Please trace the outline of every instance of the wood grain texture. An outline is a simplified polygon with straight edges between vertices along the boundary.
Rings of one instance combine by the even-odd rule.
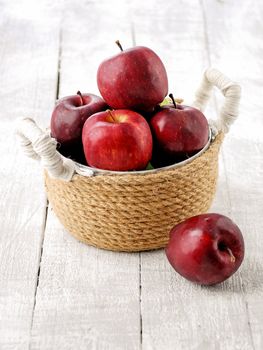
[[[251,349],[261,349],[263,345],[263,306],[262,302],[263,294],[263,259],[262,255],[263,245],[261,230],[263,221],[262,216],[263,194],[262,184],[263,170],[263,162],[262,117],[259,106],[262,106],[262,98],[259,91],[263,83],[262,73],[263,41],[263,24],[261,18],[263,11],[263,3],[254,1],[244,2],[240,4],[235,3],[215,4],[211,5],[207,0],[204,7],[207,24],[207,30],[212,63],[220,67],[240,81],[243,88],[243,98],[241,102],[240,117],[224,145],[223,154],[226,167],[226,178],[229,191],[230,212],[232,217],[239,225],[244,235],[246,246],[246,258],[239,274],[240,280],[240,288],[246,308],[246,313]],[[224,13],[236,19],[231,23],[226,20]],[[215,13],[219,17],[211,23],[211,18],[215,17]],[[219,32],[220,27],[220,37],[214,34]],[[226,32],[230,34],[226,41]],[[245,45],[236,38],[241,38]],[[222,22],[218,18],[224,18]]]
[[[98,65],[105,59],[118,53],[120,50],[114,42],[119,39],[125,49],[132,46],[132,39],[131,22],[129,16],[129,8],[126,1],[120,1],[116,0],[109,2],[105,1],[99,2],[93,0],[87,3],[80,3],[76,8],[70,1],[65,8],[62,21],[61,64],[61,71],[59,95],[64,96],[74,94],[79,90],[83,92],[91,92],[99,95],[96,78]]]
[[[0,26],[0,87],[1,105],[0,114],[1,182],[0,186],[1,190],[0,217],[1,226],[0,243],[0,349],[27,349],[29,344],[39,266],[46,214],[46,199],[42,182],[42,172],[39,165],[25,158],[16,145],[13,133],[15,118],[25,115],[33,116],[44,126],[54,103],[57,74],[57,63],[58,37],[55,24],[48,27],[43,23],[32,21],[27,21],[15,14],[1,17]],[[10,8],[1,6],[1,15],[7,13]]]
[[[138,254],[119,253],[109,252],[86,246],[72,238],[62,227],[51,211],[48,216],[39,283],[34,316],[31,349],[138,349],[140,340],[140,326]]]
[[[133,11],[131,11],[134,27],[136,44],[141,45],[150,46],[158,54],[165,64],[169,79],[169,90],[177,97],[183,97],[187,103],[191,103],[196,89],[200,82],[200,78],[204,68],[209,64],[205,47],[205,39],[204,26],[202,13],[198,1],[180,0],[176,5],[172,2],[168,2],[160,7],[160,2],[156,0],[142,2],[137,0],[132,2]]]
[[[208,288],[197,286],[186,281],[176,275],[165,259],[164,251],[141,254],[142,264],[142,345],[146,349],[253,349],[255,345],[251,329],[247,303],[244,294],[242,272],[246,267],[245,263],[240,272],[224,283],[216,287]],[[232,23],[228,16],[221,14],[216,10],[208,16],[211,26],[214,30],[213,35],[209,31],[209,26],[203,4],[198,2],[181,1],[180,7],[171,7],[157,16],[157,7],[152,6],[151,10],[155,17],[148,20],[138,17],[135,26],[136,41],[150,46],[151,37],[142,28],[150,27],[154,20],[158,35],[154,31],[156,51],[162,53],[166,50],[165,58],[170,78],[170,86],[178,85],[176,95],[183,91],[188,101],[193,92],[195,83],[201,76],[203,69],[214,62],[212,47],[208,44],[215,39],[222,36],[227,41],[227,32],[222,32],[221,24],[224,19],[232,29],[235,22],[235,15],[230,16]],[[238,162],[236,152],[240,149],[238,136],[234,147],[229,146],[233,141],[234,132],[227,136],[223,154],[220,160],[220,174],[217,194],[211,210],[231,216],[241,227],[245,233],[240,216],[234,215],[232,193],[240,190],[239,206],[246,208],[247,204],[242,193],[243,188],[248,194],[248,178],[244,177],[240,181],[240,172],[244,171],[241,163],[244,153],[239,151]],[[259,158],[260,150],[252,151],[253,147],[249,149],[247,143],[245,155],[259,165]],[[215,117],[216,107],[223,101],[216,92],[217,101],[212,100],[207,115]],[[232,71],[226,70],[230,77],[238,78]],[[183,76],[179,73],[172,76],[170,72],[180,70]],[[189,36],[193,41],[195,45],[188,45]],[[182,32],[187,32],[187,40],[182,36]],[[216,7],[231,6],[217,3]],[[230,44],[226,51],[230,53],[232,49]],[[213,27],[216,18],[219,26]],[[187,53],[180,48],[186,48],[190,51]],[[147,12],[148,8],[143,8],[142,13]],[[257,264],[257,273],[261,276],[259,268]],[[207,2],[207,7],[211,6],[211,2]],[[235,181],[238,186],[234,191]],[[180,63],[176,69],[176,61]],[[231,173],[229,167],[234,167]],[[256,278],[250,278],[250,283]],[[225,72],[224,67],[219,67]],[[246,131],[250,126],[246,125]],[[225,14],[229,12],[226,8]],[[263,196],[259,194],[258,199]],[[232,160],[229,154],[233,155]]]
[[[31,349],[138,349],[140,345],[140,311],[139,288],[139,254],[121,254],[109,252],[92,248],[80,243],[69,235],[58,222],[51,210],[48,215],[36,301],[33,324]],[[75,94],[78,89],[84,92],[97,92],[96,81],[96,71],[101,60],[118,52],[115,40],[119,38],[125,46],[131,46],[131,36],[130,21],[125,22],[125,8],[121,7],[123,12],[114,14],[111,3],[91,3],[79,3],[77,8],[69,7],[64,9],[61,34],[61,55],[59,96],[64,96],[68,94]],[[105,29],[98,31],[98,25]]]
[[[0,263],[0,349],[74,349],[213,350],[261,350],[263,346],[263,303],[262,212],[263,200],[262,179],[263,175],[262,106],[261,92],[262,88],[263,26],[262,21],[263,5],[258,0],[236,1],[181,0],[164,4],[156,0],[142,2],[138,0],[89,1],[76,4],[71,1],[63,2],[15,0],[11,2],[0,0],[0,85],[1,107],[0,112],[1,146]],[[100,61],[119,51],[113,42],[119,38],[125,48],[135,43],[153,48],[164,61],[169,75],[170,91],[190,103],[205,67],[212,65],[240,82],[243,88],[243,97],[240,117],[226,137],[220,159],[220,173],[216,197],[211,210],[231,216],[245,234],[246,258],[238,273],[221,285],[209,288],[198,286],[186,281],[173,271],[167,261],[163,250],[138,254],[112,253],[85,246],[74,239],[65,231],[50,208],[45,225],[46,203],[40,165],[24,158],[10,136],[13,120],[20,115],[31,115],[43,126],[47,126],[56,96],[72,95],[78,90],[98,93],[96,82],[96,71]],[[222,101],[220,94],[216,92],[205,114],[215,118]]]

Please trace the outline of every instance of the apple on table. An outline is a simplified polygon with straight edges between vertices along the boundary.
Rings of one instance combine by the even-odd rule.
[[[189,218],[175,226],[170,233],[170,239],[165,251],[168,259],[173,268],[180,274],[187,279],[194,282],[205,285],[212,285],[222,282],[235,273],[242,263],[244,256],[244,242],[242,234],[237,225],[230,219],[224,215],[212,213],[208,213]]]

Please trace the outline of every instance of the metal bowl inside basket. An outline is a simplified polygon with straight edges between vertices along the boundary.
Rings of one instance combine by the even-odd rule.
[[[194,155],[185,160],[165,167],[148,170],[132,171],[118,171],[104,170],[92,167],[75,162],[75,167],[76,173],[80,175],[87,176],[105,174],[125,175],[130,174],[143,175],[147,173],[147,174],[154,173],[162,171],[169,170],[183,166],[189,163],[198,157],[207,150],[214,138],[214,136],[211,128],[209,128],[209,137],[207,142],[205,146],[198,152]]]

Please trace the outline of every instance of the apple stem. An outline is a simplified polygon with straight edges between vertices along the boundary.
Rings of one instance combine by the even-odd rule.
[[[123,48],[119,40],[116,40],[115,42],[120,49],[122,52],[123,50]]]
[[[236,259],[232,252],[230,248],[227,247],[226,249],[228,252],[229,253],[231,262],[233,263],[237,260]]]
[[[174,97],[172,93],[170,93],[169,96],[172,100],[173,104],[176,110],[177,106],[177,105],[175,101]]]
[[[81,92],[79,91],[78,90],[77,95],[79,95],[81,99],[82,105],[84,104],[83,96]]]
[[[107,111],[109,114],[113,122],[115,122],[115,120],[111,110],[108,109]]]

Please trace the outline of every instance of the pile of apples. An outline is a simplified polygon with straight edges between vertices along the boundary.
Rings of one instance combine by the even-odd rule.
[[[179,162],[193,155],[204,147],[208,141],[209,135],[209,127],[205,116],[197,109],[176,103],[173,95],[169,94],[172,104],[163,104],[168,92],[168,82],[166,70],[161,60],[151,49],[144,47],[136,47],[123,51],[121,44],[117,42],[121,52],[101,63],[97,72],[97,82],[102,98],[93,94],[83,94],[79,92],[75,95],[62,98],[57,102],[51,118],[51,134],[58,142],[61,153],[89,166],[105,170],[122,171],[140,170],[166,166]],[[175,270],[188,280],[205,285],[215,284],[224,281],[238,269],[244,259],[244,243],[241,231],[229,218],[219,214],[203,214],[188,219],[174,227],[170,233],[170,239],[165,251],[168,259]]]
[[[199,110],[176,103],[172,95],[170,93],[170,104],[162,105],[168,93],[168,80],[166,70],[160,58],[149,48],[139,46],[124,50],[118,40],[117,43],[120,49],[118,54],[103,61],[100,65],[97,72],[97,84],[102,97],[87,93],[64,97],[57,102],[51,118],[51,134],[59,144],[59,151],[66,156],[95,168],[116,171],[127,171],[157,168],[177,163],[192,156],[204,147],[208,141],[209,135],[209,126],[206,118]]]

